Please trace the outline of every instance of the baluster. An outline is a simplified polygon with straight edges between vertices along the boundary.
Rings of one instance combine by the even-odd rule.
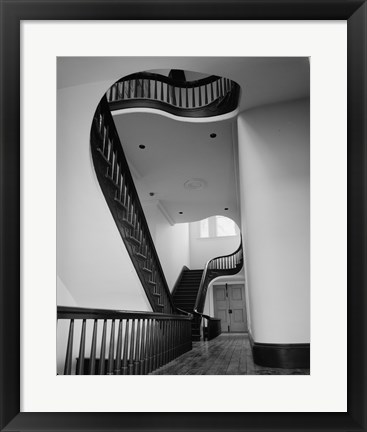
[[[179,89],[179,107],[182,107],[182,91],[183,91],[182,87],[177,88]]]
[[[114,372],[116,375],[120,375],[121,373],[121,367],[122,347],[122,319],[120,319],[119,322],[118,333],[117,346],[116,351],[115,368]]]
[[[89,373],[90,375],[94,375],[95,373],[96,359],[96,349],[97,335],[98,325],[98,321],[96,318],[94,321],[93,333],[92,338],[91,349],[90,358]]]
[[[110,340],[109,351],[108,362],[107,371],[107,375],[113,375],[114,367],[114,352],[115,332],[115,321],[113,318],[111,324]]]
[[[174,106],[178,105],[176,103],[176,90],[175,86],[173,86],[171,87],[172,91],[172,101],[173,105],[176,105]]]
[[[167,323],[167,343],[166,349],[167,351],[166,358],[167,363],[169,363],[171,359],[171,320],[168,320]]]
[[[157,352],[157,370],[161,365],[161,321],[159,320],[157,320],[157,338],[156,342]]]
[[[173,330],[174,338],[173,355],[174,360],[177,356],[177,340],[176,324],[176,320],[173,320]]]
[[[149,79],[147,79],[148,89],[148,98],[151,99],[151,82],[153,82]]]
[[[145,98],[145,89],[144,85],[145,83],[145,79],[142,79],[141,82],[141,97],[144,98]]]
[[[122,81],[122,85],[121,98],[124,99],[125,99],[125,81]]]
[[[136,327],[137,327],[135,345],[135,350],[134,369],[134,375],[139,375],[140,373],[140,342],[141,344],[140,335],[140,327],[141,323],[139,322],[142,320],[138,319],[137,318]]]
[[[106,149],[107,151],[107,160],[108,158],[108,152],[109,150],[108,145],[109,141],[108,136],[108,124],[106,127],[104,124],[104,117],[103,119],[103,123],[102,128],[103,126],[102,132],[103,130],[102,150],[103,154],[106,155]]]
[[[168,327],[169,322],[168,320],[166,321],[164,321],[165,339],[164,348],[164,360],[165,364],[169,362],[168,352],[169,350],[169,330],[168,332],[169,325]]]
[[[223,79],[220,79],[220,93],[221,97],[224,95],[223,90]]]
[[[195,89],[193,86],[192,90],[192,94],[193,96],[192,100],[193,108],[197,107],[196,106],[195,99]]]
[[[219,78],[216,82],[216,98],[217,100],[220,96],[220,90],[219,83],[220,79]]]
[[[118,185],[118,189],[117,198],[120,203],[122,202],[123,198],[122,199],[123,193],[123,186],[124,178],[122,173],[121,173],[119,178]]]
[[[151,319],[148,319],[147,321],[146,334],[146,341],[145,360],[145,374],[149,374],[151,370],[150,368],[151,362],[151,346],[150,342],[151,338]]]
[[[167,93],[166,91],[166,102],[169,103],[170,101],[170,87],[168,83],[166,86]]]
[[[130,79],[128,82],[127,80],[128,90],[128,96],[129,100],[131,98],[132,88],[132,82]]]
[[[74,319],[71,319],[70,321],[67,348],[65,360],[64,371],[64,375],[71,375],[72,365],[72,357],[73,347],[74,327]]]
[[[83,375],[84,373],[84,368],[85,348],[86,328],[86,321],[87,320],[83,319],[82,324],[81,337],[80,341],[79,356],[79,360],[77,372],[77,375]]]
[[[155,78],[154,85],[154,99],[157,99],[157,81]]]
[[[106,146],[105,147],[107,151],[107,154],[105,155],[108,162],[111,164],[111,156],[113,152],[112,149],[112,142],[107,138]],[[106,135],[107,137],[107,132]]]
[[[114,178],[115,167],[116,161],[116,154],[113,150],[112,152],[112,158],[111,165],[108,169],[109,173],[108,176],[112,181]]]
[[[129,319],[126,320],[125,331],[124,340],[123,359],[122,374],[125,375],[129,374],[128,373],[128,352],[129,332]]]
[[[102,338],[100,354],[99,367],[99,375],[104,375],[105,373],[105,360],[106,340],[106,335],[107,325],[107,321],[106,319],[104,320],[103,329]]]
[[[211,102],[215,99],[214,96],[213,82],[210,83],[211,95],[211,100],[210,100]]]
[[[134,94],[134,98],[137,98],[138,94],[138,79],[135,79],[135,85]]]
[[[155,320],[155,344],[154,342],[155,350],[155,369],[158,369],[160,365],[159,364],[160,356],[159,358],[160,352],[160,343],[159,324],[159,320]]]
[[[134,373],[134,350],[135,330],[135,319],[133,319],[132,322],[132,326],[130,338],[130,344],[129,363],[128,367],[129,369],[129,375],[133,375]]]
[[[199,97],[199,106],[202,106],[202,87],[200,86],[198,87]]]
[[[145,375],[145,367],[146,347],[146,334],[145,319],[143,319],[142,322],[141,342],[141,348],[140,353],[141,351],[140,358],[140,374]]]
[[[106,93],[106,97],[108,102],[112,101],[111,100],[111,88],[109,88]]]
[[[161,94],[161,98],[160,96],[161,102],[164,102],[164,90],[163,86],[164,88],[164,83],[162,82],[160,82]]]
[[[189,106],[189,95],[188,88],[186,85],[186,108],[190,107]]]
[[[208,105],[208,87],[209,86],[205,85],[205,105]]]
[[[116,155],[116,169],[114,181],[115,185],[119,185],[120,166],[117,159],[117,153]]]

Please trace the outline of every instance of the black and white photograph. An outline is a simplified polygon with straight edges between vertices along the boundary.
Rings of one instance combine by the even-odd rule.
[[[310,375],[310,60],[304,57],[57,57],[57,375]]]

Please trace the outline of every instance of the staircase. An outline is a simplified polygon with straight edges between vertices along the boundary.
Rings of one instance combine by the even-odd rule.
[[[178,285],[173,293],[173,297],[174,303],[178,308],[190,313],[193,313],[202,277],[203,270],[184,270],[180,281]],[[200,321],[194,319],[192,323],[192,341],[200,341]]]

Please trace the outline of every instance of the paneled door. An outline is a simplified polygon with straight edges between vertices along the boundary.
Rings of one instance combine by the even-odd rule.
[[[227,284],[223,285],[213,285],[214,305],[214,317],[221,319],[222,332],[247,332],[247,323],[245,303],[244,292],[244,288],[243,284]]]

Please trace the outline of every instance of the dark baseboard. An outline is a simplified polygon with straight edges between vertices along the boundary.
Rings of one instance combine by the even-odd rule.
[[[250,333],[249,335],[253,356],[253,360],[257,365],[278,368],[310,368],[310,344],[278,344],[258,343],[254,341]]]

